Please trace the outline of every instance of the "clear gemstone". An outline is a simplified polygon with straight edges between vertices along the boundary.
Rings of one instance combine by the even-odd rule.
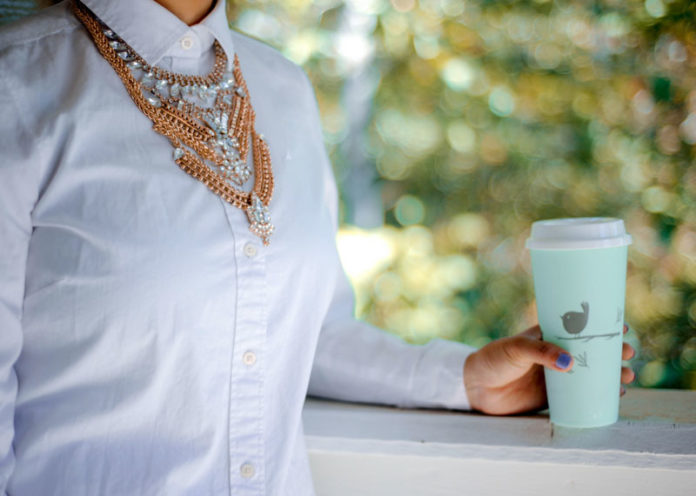
[[[122,51],[127,49],[126,45],[116,40],[114,40],[109,42],[110,47],[115,50],[118,51]]]
[[[239,86],[235,89],[235,93],[241,97],[243,98],[247,95],[246,94],[244,90],[243,87]]]
[[[111,30],[109,29],[105,29],[103,32],[106,37],[110,39],[114,39],[116,38],[116,34]]]
[[[160,79],[159,81],[158,79],[155,85],[155,88],[160,91],[165,89],[168,85],[168,81],[163,79]]]
[[[180,97],[180,92],[181,88],[180,84],[175,82],[171,87],[170,90],[170,96],[176,98]]]
[[[148,72],[143,75],[140,81],[141,85],[146,88],[151,88],[154,86],[155,82],[154,75],[152,72]]]
[[[136,60],[134,60],[132,61],[127,63],[128,68],[132,70],[137,70],[142,68],[142,63]]]
[[[152,105],[155,107],[161,107],[161,100],[155,95],[151,95],[151,94],[146,96],[146,99],[150,105]]]
[[[179,158],[183,157],[184,153],[184,151],[182,148],[176,147],[173,152],[173,156],[174,160],[178,160]]]
[[[117,52],[117,55],[126,62],[131,61],[134,59],[134,56],[127,51],[119,51],[121,52]]]

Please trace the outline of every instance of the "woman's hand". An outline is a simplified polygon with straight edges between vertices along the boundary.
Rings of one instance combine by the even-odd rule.
[[[464,382],[472,409],[495,415],[513,414],[545,408],[547,404],[543,367],[545,366],[557,371],[566,372],[572,368],[573,360],[571,355],[556,345],[542,341],[540,327],[537,325],[513,337],[503,338],[490,343],[469,356],[464,366]],[[621,383],[631,383],[636,375],[629,367],[622,367]],[[632,359],[636,352],[629,344],[623,343],[622,360]],[[624,334],[629,328],[624,325]]]

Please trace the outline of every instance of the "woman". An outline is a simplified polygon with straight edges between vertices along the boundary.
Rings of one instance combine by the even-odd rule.
[[[340,399],[408,406],[442,407],[502,414],[538,409],[545,404],[542,365],[562,372],[572,369],[572,358],[558,347],[541,341],[538,326],[475,351],[458,343],[435,340],[425,346],[412,346],[353,318],[353,299],[335,249],[336,189],[325,152],[313,92],[303,72],[272,49],[229,30],[222,1],[84,0],[84,4],[61,3],[0,32],[0,147],[0,237],[4,254],[0,261],[0,423],[0,489],[8,494],[139,494],[312,494],[312,486],[302,434],[301,409],[306,393]],[[625,368],[621,379],[627,383],[634,374]],[[624,345],[624,359],[634,353]]]

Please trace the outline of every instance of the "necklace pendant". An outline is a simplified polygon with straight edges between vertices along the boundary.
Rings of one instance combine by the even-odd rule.
[[[246,208],[246,211],[250,224],[249,230],[260,238],[265,246],[269,246],[269,239],[275,229],[270,220],[270,215],[268,207],[263,203],[256,193],[252,193],[251,200],[251,205]]]
[[[155,131],[168,138],[174,146],[172,158],[181,169],[201,182],[226,202],[246,212],[250,230],[267,246],[275,228],[270,219],[269,205],[273,190],[273,175],[268,147],[254,129],[255,116],[237,58],[230,65],[220,44],[216,40],[214,70],[204,77],[171,73],[159,67],[151,66],[115,33],[100,21],[78,0],[72,3],[72,10],[93,38],[98,50],[115,71],[138,108],[152,121]],[[253,148],[253,169],[248,163],[250,134]],[[254,185],[248,189],[243,187],[254,174]],[[256,191],[262,191],[263,201]]]

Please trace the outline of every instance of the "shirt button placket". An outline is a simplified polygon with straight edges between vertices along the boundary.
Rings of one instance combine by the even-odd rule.
[[[238,240],[237,249],[237,298],[232,370],[230,386],[229,438],[230,442],[230,487],[232,495],[261,495],[265,494],[263,420],[264,406],[263,402],[264,392],[264,355],[266,342],[267,310],[266,264],[263,250],[254,239]]]

